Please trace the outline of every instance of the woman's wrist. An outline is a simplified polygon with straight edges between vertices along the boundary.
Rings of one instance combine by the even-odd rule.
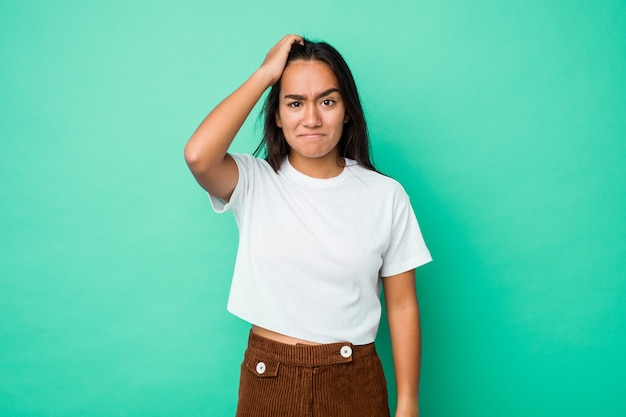
[[[264,91],[271,87],[274,83],[275,85],[274,77],[267,69],[262,66],[252,73],[252,74],[248,80],[249,83],[253,83],[258,88]]]
[[[419,405],[417,397],[409,396],[401,396],[401,395],[397,397],[396,417],[417,417],[419,414]]]

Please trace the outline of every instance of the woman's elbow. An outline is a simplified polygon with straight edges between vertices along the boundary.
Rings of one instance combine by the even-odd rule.
[[[202,163],[201,153],[189,142],[184,149],[184,158],[186,163],[191,169],[196,168]]]

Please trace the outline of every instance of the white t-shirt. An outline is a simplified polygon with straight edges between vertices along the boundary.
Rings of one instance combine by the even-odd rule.
[[[210,196],[215,212],[233,211],[239,230],[239,245],[227,309],[235,315],[251,323],[288,336],[319,343],[346,341],[356,344],[366,344],[374,341],[381,317],[380,289],[381,279],[410,270],[430,261],[431,257],[423,239],[407,194],[397,181],[361,166],[353,160],[346,159],[346,166],[340,175],[329,179],[312,178],[296,170],[286,158],[277,173],[265,160],[244,154],[233,154],[239,173],[239,179],[229,202]]]

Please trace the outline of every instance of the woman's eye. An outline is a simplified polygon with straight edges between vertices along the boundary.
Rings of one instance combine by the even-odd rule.
[[[325,106],[329,106],[333,104],[334,104],[335,101],[331,99],[326,99],[324,100],[323,100],[322,104]]]
[[[288,104],[289,107],[296,108],[301,106],[301,103],[299,102],[292,102]]]

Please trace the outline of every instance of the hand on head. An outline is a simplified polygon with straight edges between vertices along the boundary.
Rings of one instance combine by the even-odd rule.
[[[276,83],[281,77],[286,65],[287,59],[293,45],[296,43],[303,45],[303,38],[298,35],[290,34],[282,38],[277,44],[273,46],[267,54],[261,68],[265,70],[270,78],[272,85]]]

